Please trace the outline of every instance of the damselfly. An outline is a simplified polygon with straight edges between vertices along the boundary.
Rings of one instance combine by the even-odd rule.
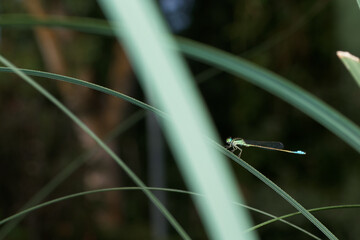
[[[238,155],[240,158],[242,151],[243,150],[239,147],[254,147],[266,149],[271,150],[279,151],[296,154],[300,154],[305,155],[306,153],[302,151],[298,150],[296,151],[292,151],[283,149],[284,145],[280,142],[264,141],[259,141],[247,140],[240,138],[234,138],[234,139],[230,137],[226,139],[226,143],[229,145],[225,147],[233,152],[234,152],[239,149],[239,153]]]

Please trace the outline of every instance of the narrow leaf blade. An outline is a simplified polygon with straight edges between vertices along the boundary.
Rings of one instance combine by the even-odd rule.
[[[359,58],[353,55],[348,52],[339,51],[338,50],[337,55],[343,63],[353,77],[355,79],[359,86],[360,88],[360,62]]]

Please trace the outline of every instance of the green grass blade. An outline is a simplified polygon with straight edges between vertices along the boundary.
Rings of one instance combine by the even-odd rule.
[[[360,132],[359,127],[325,103],[309,93],[303,90],[281,77],[267,70],[258,67],[252,64],[247,61],[219,50],[191,41],[179,38],[178,42],[181,51],[188,55],[201,61],[216,66],[225,71],[235,75],[241,77],[283,99],[298,108],[323,125],[346,142],[360,153]],[[64,27],[73,29],[84,32],[107,35],[113,35],[113,32],[106,22],[99,20],[89,21],[85,18],[78,18],[62,19],[54,17],[50,17],[46,19],[38,20],[33,17],[27,16],[7,15],[3,15],[0,19],[0,26],[9,27],[9,26],[28,27],[38,26],[59,27]]]
[[[216,66],[220,65],[221,69],[225,70],[238,76],[243,77],[247,80],[252,81],[259,86],[264,88],[273,93],[285,99],[289,98],[291,104],[301,109],[301,105],[307,105],[305,112],[318,121],[327,127],[336,134],[346,140],[347,136],[352,136],[347,142],[352,146],[359,151],[359,140],[358,142],[359,131],[358,127],[325,104],[308,93],[305,94],[304,101],[300,101],[299,98],[303,92],[295,88],[295,92],[300,94],[293,97],[293,91],[291,91],[287,94],[282,91],[290,85],[284,79],[267,71],[254,66],[254,65],[248,63],[233,56],[230,56],[231,68],[227,68],[225,63],[224,65],[221,59],[218,64],[216,60],[218,56],[211,56],[209,60],[202,56],[202,49],[199,51],[192,52],[185,51],[187,54]],[[187,47],[183,40],[179,41],[181,47]],[[220,51],[209,51],[209,55],[215,55]],[[261,77],[262,82],[255,78],[252,78],[254,74]],[[267,81],[276,86],[268,87],[264,81]],[[322,109],[325,111],[323,112],[316,113],[317,109]],[[237,65],[241,70],[237,72]],[[279,87],[279,92],[277,91],[276,87]],[[96,32],[96,29],[92,29],[93,32]],[[225,59],[229,57],[227,53]],[[245,62],[245,67],[241,65]],[[107,32],[110,36],[111,31]],[[289,88],[292,89],[292,83]],[[328,119],[324,119],[326,115]],[[0,25],[2,20],[0,18]],[[353,132],[354,134],[348,133]]]
[[[180,225],[175,219],[167,210],[163,205],[150,191],[146,189],[146,186],[126,164],[105,144],[96,134],[92,131],[77,117],[67,108],[47,91],[41,86],[28,76],[19,70],[12,64],[2,56],[0,54],[0,61],[6,66],[10,68],[18,75],[24,80],[38,91],[49,100],[56,106],[87,134],[113,159],[138,186],[142,188],[145,194],[164,215],[170,223],[178,232],[185,240],[190,238]]]
[[[21,209],[25,209],[36,204],[37,204],[47,197],[51,192],[71,175],[75,171],[88,159],[95,154],[96,150],[95,149],[89,152],[86,152],[74,159],[60,172],[53,178],[42,188],[35,194],[31,198]],[[119,135],[123,132],[141,119],[145,114],[143,110],[139,110],[121,123],[118,127],[111,131],[111,132],[105,139],[105,141],[109,141]],[[8,223],[0,229],[0,240],[5,238],[17,224],[21,221],[25,214],[22,214],[21,216]]]
[[[107,22],[101,19],[88,18],[74,17],[66,17],[65,19],[62,17],[54,17],[52,16],[45,19],[39,19],[35,17],[30,15],[20,14],[1,14],[0,22],[0,26],[5,27],[9,27],[13,28],[16,27],[23,28],[27,28],[35,26],[41,26],[55,28],[63,28],[70,29],[82,32],[101,35],[108,36],[114,36],[113,30],[112,30]]]
[[[67,77],[50,73],[35,71],[31,70],[21,69],[23,71],[28,74],[59,80],[64,81],[75,84],[84,86],[89,87],[96,90],[101,91],[105,93],[110,94],[114,96],[119,97],[123,99],[128,100],[128,98],[124,98],[124,95],[112,90],[99,86],[95,84],[85,82],[78,79],[72,78]],[[160,112],[163,114],[159,116],[166,116],[165,114],[157,109],[143,103],[135,99],[134,100],[136,101],[129,101],[143,108],[154,112],[155,113]],[[249,169],[245,167],[245,168],[260,179],[264,182],[268,180],[266,177],[262,177],[262,175],[260,175],[254,174],[257,171],[252,171],[251,168]],[[272,182],[267,183],[267,186],[268,185],[277,192],[279,192],[279,187]],[[0,68],[0,71],[4,71],[11,72],[12,70],[8,68]],[[295,203],[291,203],[291,198],[285,198],[285,200],[289,201],[293,206],[294,204]]]
[[[38,76],[60,80],[76,84],[85,86],[113,95],[124,99],[127,100],[127,98],[124,98],[123,95],[114,91],[112,92],[107,92],[107,89],[97,85],[76,79],[49,73],[29,70],[22,69],[22,71],[25,71],[26,73]],[[150,110],[156,113],[161,112],[163,116],[167,116],[162,112],[160,111],[137,100],[131,102],[136,102],[137,103],[135,104],[145,109],[146,109]],[[252,171],[251,168],[249,169],[245,167],[245,168],[264,182],[267,181],[267,178],[256,174],[257,171]],[[280,189],[277,185],[272,182],[267,182],[269,183],[265,183],[268,185],[277,192],[280,192],[276,189]],[[291,205],[295,205],[298,203],[291,203],[291,198],[285,198],[285,200],[290,201]],[[7,71],[12,71],[11,69],[5,68],[0,68],[0,71],[6,70]],[[227,151],[225,150],[221,149],[223,150],[221,151]]]
[[[215,66],[244,79],[283,99],[308,115],[320,123],[342,139],[360,153],[360,130],[358,126],[345,117],[340,113],[319,99],[282,77],[265,69],[259,67],[245,60],[225,52],[190,40],[180,39],[179,46],[183,52],[191,57]]]
[[[311,212],[315,212],[329,210],[339,209],[354,208],[360,208],[360,204],[348,204],[350,205],[345,205],[327,206],[318,208],[308,209],[307,211]],[[277,221],[280,220],[294,216],[301,214],[300,212],[296,212],[288,214],[278,217],[274,218],[270,220],[264,222],[260,224],[256,225],[248,230],[248,231],[252,231]]]
[[[87,87],[100,92],[120,98],[129,102],[146,110],[152,111],[156,114],[161,117],[166,117],[165,113],[147,104],[140,101],[129,96],[108,88],[89,82],[85,81],[75,78],[61,75],[52,73],[34,70],[17,68],[17,69],[30,76],[34,76],[63,81],[64,82],[75,84],[80,86]],[[8,73],[15,72],[10,68],[4,67],[0,67],[0,72],[10,72]]]
[[[212,139],[218,139],[210,120],[209,114],[205,111],[205,107],[186,67],[184,61],[180,57],[177,51],[176,43],[167,29],[159,11],[156,7],[154,1],[132,0],[103,0],[99,2],[103,8],[105,13],[112,21],[117,38],[121,41],[139,77],[140,82],[149,98],[160,110],[164,110],[169,116],[170,121],[163,121],[163,128],[180,169],[188,186],[198,192],[204,193],[208,198],[200,200],[195,198],[195,203],[209,235],[213,239],[244,239],[243,232],[250,225],[248,213],[244,209],[225,204],[230,198],[240,202],[240,195],[234,181],[234,177],[228,164],[220,153],[207,144],[203,134],[207,134]],[[255,239],[255,234],[246,235],[246,239]]]
[[[0,221],[0,225],[7,223],[5,222],[13,221],[20,218],[25,215],[43,207],[51,205],[63,201],[72,199],[78,197],[92,194],[101,193],[111,191],[128,191],[141,190],[141,187],[118,187],[116,188],[105,188],[88,191],[81,192],[65,196],[58,198],[30,207],[19,212],[7,218]],[[280,217],[275,216],[255,208],[240,203],[234,202],[230,203],[264,215],[269,217],[275,220],[268,223],[271,223],[275,221],[280,221],[302,232],[315,239],[321,239],[309,232],[283,219],[284,218],[299,214],[299,212]],[[178,189],[167,188],[151,187],[147,187],[148,190],[153,191],[163,191],[175,193],[192,195],[198,197],[206,197],[205,195],[189,191]],[[260,224],[246,230],[246,232],[253,231],[255,227],[259,228],[266,225],[264,223],[261,227]],[[327,210],[326,208],[322,210]]]
[[[21,211],[0,221],[0,226],[8,222],[21,217],[27,214],[43,207],[63,201],[82,196],[86,195],[99,193],[111,191],[120,191],[143,190],[139,187],[118,187],[116,188],[106,188],[88,191],[72,194],[51,200],[37,205]],[[301,212],[295,212],[281,216],[277,217],[273,215],[255,208],[236,202],[231,202],[234,204],[248,209],[255,212],[271,217],[271,219],[260,224],[254,226],[246,230],[246,232],[255,230],[267,225],[275,222],[280,221],[301,231],[315,239],[319,239],[318,237],[295,225],[289,222],[284,220],[284,219],[301,214]],[[344,205],[328,206],[316,208],[309,209],[306,211],[313,212],[317,212],[337,209],[360,208],[360,204],[350,204],[348,205]],[[164,191],[183,194],[187,194],[196,196],[201,197],[205,197],[205,195],[185,190],[167,188],[147,187],[148,190],[153,191]]]
[[[39,76],[52,79],[59,80],[79,85],[86,86],[95,90],[101,91],[105,93],[110,94],[114,96],[119,97],[123,99],[128,100],[128,98],[123,98],[124,95],[97,85],[96,84],[88,83],[78,79],[62,76],[55,74],[44,72],[34,71],[32,70],[20,69],[24,72],[30,75]],[[134,99],[136,101],[130,101],[146,110],[154,111],[152,112],[156,113],[160,112],[163,113],[159,116],[166,116],[166,114],[157,109],[139,101]],[[256,170],[251,167],[247,166],[248,164],[244,163],[246,165],[244,166],[241,164],[247,170],[254,175],[264,182],[269,181],[266,177],[261,174],[258,174]],[[276,184],[270,181],[266,183],[268,185],[277,192],[279,192],[278,188],[282,191]],[[228,152],[221,146],[216,144],[216,148],[217,147],[224,153]],[[8,68],[1,68],[0,66],[0,71],[12,72],[12,70]],[[291,201],[292,198],[285,198],[285,200],[290,201],[290,204],[294,205]],[[235,162],[239,163],[237,158],[236,160],[232,158]],[[244,161],[241,158],[240,161]],[[215,142],[210,142],[213,144]]]
[[[360,87],[360,62],[359,58],[347,52],[338,51],[337,54],[337,55],[351,74],[358,84]]]
[[[271,188],[288,202],[302,214],[310,221],[321,231],[330,239],[337,239],[335,235],[325,226],[316,218],[299,203],[294,199],[287,193],[273,182],[253,167],[245,161],[239,158],[231,152],[220,145],[216,143],[212,143],[218,150],[222,152],[231,159],[244,168],[263,182]]]

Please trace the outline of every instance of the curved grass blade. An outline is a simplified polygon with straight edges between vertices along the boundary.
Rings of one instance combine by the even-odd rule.
[[[276,86],[275,89],[269,88],[268,90],[275,93],[280,95],[281,96],[286,99],[286,97],[290,98],[291,99],[290,103],[300,108],[302,104],[308,104],[311,106],[307,106],[307,111],[311,113],[315,113],[315,118],[313,115],[313,119],[314,118],[324,125],[337,134],[342,137],[340,133],[346,133],[344,135],[348,134],[349,131],[340,127],[335,123],[339,122],[343,119],[345,119],[345,122],[349,122],[348,120],[335,111],[328,115],[328,121],[325,121],[325,125],[323,122],[324,122],[321,116],[319,117],[315,110],[317,105],[324,106],[324,105],[328,108],[330,107],[326,106],[326,105],[310,95],[310,101],[305,103],[301,101],[298,101],[298,98],[292,99],[292,96],[291,97],[292,92],[289,93],[291,94],[285,94],[285,98],[282,94],[277,93]],[[247,78],[248,76],[247,80],[251,81],[254,80],[256,84],[257,84],[262,87],[266,88],[266,83],[264,86],[264,82],[260,83],[257,83],[257,80],[252,79],[251,76],[254,72],[251,71],[254,71],[254,65],[250,64],[251,68],[247,71],[246,69],[248,65],[246,66],[245,67],[245,73],[240,72],[236,70],[237,66],[241,66],[241,65],[243,61],[238,61],[236,62],[237,58],[232,56],[229,56],[237,63],[230,64],[232,65],[230,69],[226,67],[226,64],[219,63],[222,68],[223,69],[229,72],[239,76],[243,76],[244,73]],[[273,79],[271,76],[270,79],[267,73],[270,73],[262,69],[255,67],[255,73],[259,74],[260,72],[261,80],[263,80],[270,81],[270,83]],[[200,52],[200,56],[198,50],[193,53],[185,51],[188,55],[193,55],[193,57],[197,57],[203,61],[208,62],[209,62],[210,61],[205,58],[201,55],[201,50]],[[184,43],[184,40],[180,40],[180,45],[184,45],[181,47],[187,46]],[[210,63],[217,66],[217,62],[213,63],[214,59],[211,59]],[[354,148],[358,150],[359,148],[355,146],[359,144],[358,143],[356,144],[351,144]],[[355,136],[359,131],[355,127],[355,132],[354,130]],[[340,128],[334,131],[331,127],[337,128],[335,127],[339,127]],[[209,51],[210,56],[214,54],[214,52],[213,51]],[[331,112],[332,109],[326,109],[325,113],[326,112]],[[280,86],[282,82],[279,83],[274,84]],[[285,83],[285,87],[288,86],[286,82]],[[215,56],[216,59],[219,56]],[[244,70],[244,67],[240,68]],[[282,91],[283,89],[284,85],[281,89]],[[311,104],[315,104],[312,107]],[[213,58],[214,56],[210,57]],[[1,18],[0,21],[1,23]],[[352,127],[351,125],[350,128]]]
[[[65,168],[61,171],[54,177],[50,181],[28,200],[26,204],[22,207],[21,211],[22,210],[39,203],[44,199],[58,186],[64,181],[74,172],[86,161],[92,156],[94,155],[97,150],[95,148],[94,150],[86,152],[80,155],[68,163]],[[129,128],[134,124],[138,122],[145,114],[143,110],[138,110],[137,112],[121,123],[118,127],[111,131],[105,139],[105,141],[109,141],[119,135],[124,131]],[[12,221],[7,223],[5,226],[0,229],[0,240],[5,238],[18,223],[26,216],[23,214]]]
[[[92,83],[75,78],[57,74],[42,71],[17,68],[22,72],[28,75],[63,81],[64,82],[70,83],[90,88],[96,90],[100,92],[120,98],[129,102],[146,110],[152,111],[159,116],[165,118],[166,114],[158,109],[129,96],[103,86]],[[10,73],[15,72],[10,68],[4,67],[0,67],[0,72],[8,72]]]
[[[337,237],[324,225],[300,204],[287,193],[273,182],[253,167],[249,164],[226,149],[222,146],[214,142],[212,144],[220,151],[222,152],[231,159],[244,168],[263,182],[271,188],[288,202],[302,214],[310,221],[321,231],[330,239],[337,239]]]
[[[342,139],[360,153],[360,130],[358,126],[345,117],[340,113],[319,99],[282,77],[245,60],[217,49],[186,39],[179,39],[179,48],[186,54],[191,57],[215,66],[222,69],[227,72],[244,79],[283,99],[308,115],[320,123]]]
[[[0,22],[0,26],[5,27],[12,27],[27,28],[37,26],[41,26],[55,28],[63,28],[70,29],[86,33],[96,34],[106,36],[114,36],[113,31],[109,25],[108,22],[102,19],[89,18],[77,17],[65,17],[67,18],[60,17],[56,17],[50,16],[45,19],[39,19],[33,16],[24,14],[1,14]]]
[[[357,57],[347,52],[338,51],[337,54],[337,55],[346,67],[358,84],[360,87],[360,59]]]
[[[27,214],[43,207],[51,205],[59,202],[86,195],[105,192],[112,191],[122,191],[141,190],[141,187],[118,187],[116,188],[105,188],[94,190],[81,192],[65,196],[58,198],[30,207],[19,212],[7,218],[0,221],[0,225],[13,220],[21,217]],[[282,219],[290,216],[277,217],[273,215],[258,209],[236,202],[231,203],[255,212],[262,214],[269,217],[274,221],[269,222],[280,221],[300,231],[315,239],[321,239],[316,236],[302,228]],[[205,195],[189,191],[184,190],[167,188],[151,187],[147,187],[148,190],[155,191],[164,191],[176,193],[185,194],[191,195],[199,197],[206,197]],[[259,228],[267,224],[263,224],[260,226],[260,224],[248,229],[244,232],[249,232],[255,229],[253,228],[255,227]]]
[[[106,91],[110,90],[109,94],[127,100],[127,98],[123,98],[124,95],[113,90],[107,89],[95,84],[86,82],[78,79],[72,78],[67,77],[55,74],[24,69],[21,70],[26,72],[26,73],[38,76],[69,82],[75,84],[89,87],[96,90],[101,91],[105,93],[109,93]],[[166,114],[157,109],[146,104],[140,101],[136,100],[136,105],[143,108],[154,112],[155,113],[160,112],[163,114],[159,116],[166,116]],[[257,170],[251,167],[245,167],[242,165],[244,168],[264,182],[266,182],[268,179],[260,173],[261,174],[256,174]],[[266,183],[268,185],[277,192],[279,191],[275,189],[282,189],[274,183],[270,181]],[[220,151],[226,154],[228,151],[223,148],[219,145],[216,146],[219,147]],[[283,195],[282,197],[291,204],[293,205],[295,204],[291,202],[292,198],[285,198]],[[10,72],[13,70],[6,68],[0,68],[0,71],[6,70],[6,71]],[[239,163],[238,160],[231,158],[235,162]],[[244,164],[248,164],[244,162]],[[297,204],[299,203],[294,203]]]
[[[360,204],[350,204],[348,205],[343,205],[329,206],[316,208],[308,209],[307,211],[311,212],[315,212],[329,210],[339,209],[354,208],[360,208]],[[274,218],[252,227],[246,231],[252,231],[269,224],[277,221],[280,220],[294,216],[301,214],[300,212],[295,212],[293,213],[288,214],[278,217]]]
[[[12,64],[2,56],[0,54],[0,62],[12,69],[12,70],[24,80],[38,91],[55,105],[77,125],[85,132],[118,164],[139,187],[141,187],[146,196],[153,202],[164,215],[179,234],[181,236],[185,239],[191,239],[188,235],[176,220],[157,198],[148,190],[147,191],[146,186],[142,181],[108,146],[75,115],[59,101],[54,97],[50,93],[28,76],[19,70]]]
[[[245,60],[217,49],[189,40],[182,38],[177,38],[180,50],[191,57],[218,67],[224,71],[242,78],[262,88],[283,99],[304,112],[334,133],[360,153],[360,128],[340,113],[316,97],[293,84],[284,78],[257,66]],[[50,17],[46,19],[36,19],[30,16],[8,15],[4,14],[0,19],[0,26],[7,27],[11,26],[26,27],[40,26],[57,27],[64,27],[84,32],[113,36],[114,34],[106,21],[100,20],[89,21],[85,18],[78,18],[62,19],[55,17]]]

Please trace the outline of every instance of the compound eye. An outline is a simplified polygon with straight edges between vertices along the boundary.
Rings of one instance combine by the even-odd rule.
[[[232,142],[232,138],[231,137],[226,139],[226,143],[228,143],[228,144]]]

